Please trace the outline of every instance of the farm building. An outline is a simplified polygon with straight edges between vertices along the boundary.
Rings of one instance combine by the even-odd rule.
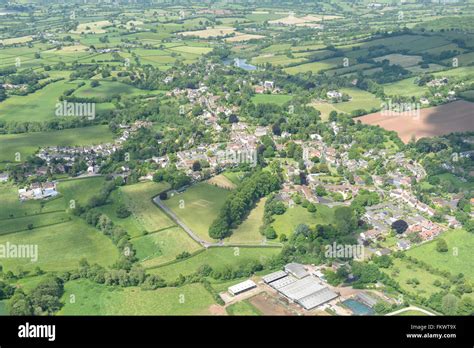
[[[287,273],[283,271],[279,271],[272,273],[262,277],[262,279],[266,284],[273,282],[282,278],[287,277]]]
[[[228,288],[228,292],[232,295],[234,296],[239,294],[250,290],[256,287],[256,284],[251,280],[246,280],[246,281],[239,283]]]
[[[293,275],[294,276],[299,279],[303,278],[309,275],[309,274],[306,270],[303,265],[296,263],[290,263],[285,266],[285,272],[286,272]]]
[[[315,277],[310,275],[305,269],[303,265],[295,263],[290,263],[285,266],[285,271],[280,271],[269,274],[263,277],[263,281],[269,285],[292,302],[297,303],[307,310],[310,310],[340,296],[326,286]]]
[[[315,277],[310,276],[297,280],[296,279],[291,283],[279,288],[278,291],[293,302],[297,303],[307,310],[309,310],[321,305],[339,296],[338,295],[320,282],[319,283]]]
[[[356,299],[370,307],[374,307],[377,302],[377,300],[370,296],[366,294],[361,292],[356,295]]]

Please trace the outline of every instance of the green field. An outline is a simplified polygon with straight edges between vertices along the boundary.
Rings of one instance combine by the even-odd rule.
[[[288,208],[286,212],[282,215],[278,215],[274,216],[275,220],[272,224],[277,234],[278,235],[285,234],[289,236],[293,234],[294,230],[299,224],[304,223],[310,226],[314,226],[318,224],[329,224],[334,223],[334,215],[333,209],[321,204],[316,204],[317,211],[313,213],[308,212],[307,209],[299,205],[297,205],[292,208]]]
[[[428,87],[424,86],[419,86],[414,83],[415,78],[404,79],[393,83],[385,84],[383,86],[385,94],[392,96],[420,97],[428,91]]]
[[[279,253],[281,249],[277,248],[235,247],[218,247],[216,248],[210,248],[192,257],[179,262],[149,270],[149,273],[156,274],[162,277],[166,280],[173,281],[181,274],[185,275],[189,275],[197,271],[200,266],[206,264],[214,268],[219,269],[225,266],[231,266],[236,265],[247,260],[259,260],[263,262],[270,257]]]
[[[85,205],[88,203],[89,199],[98,194],[106,182],[104,177],[99,176],[95,177],[83,178],[75,179],[71,179],[58,182],[57,189],[61,195],[63,202],[63,209],[68,209],[70,205],[71,201],[75,201],[76,204]]]
[[[444,173],[442,174],[434,175],[442,181],[449,181],[456,189],[461,190],[474,190],[474,182],[466,182],[461,180],[457,177],[454,175],[450,173]]]
[[[282,105],[286,103],[292,99],[292,96],[288,95],[280,94],[257,94],[252,97],[252,102],[255,104],[259,104],[272,103],[280,105]]]
[[[247,300],[243,300],[243,301],[238,302],[227,307],[226,310],[229,315],[238,316],[255,316],[262,315],[262,313],[249,302]]]
[[[75,91],[74,96],[85,98],[110,98],[120,96],[151,95],[155,95],[162,92],[160,91],[149,91],[141,90],[137,88],[127,84],[116,81],[101,80],[99,86],[92,88],[89,83]]]
[[[175,195],[164,202],[177,216],[203,240],[212,241],[208,234],[209,227],[214,220],[218,215],[220,210],[224,203],[226,198],[230,191],[211,185],[204,183],[199,183],[189,188],[183,193]]]
[[[62,271],[71,270],[77,267],[80,259],[85,258],[91,263],[97,263],[106,266],[112,265],[116,260],[118,256],[118,252],[116,248],[109,239],[98,231],[79,219],[74,219],[72,221],[46,227],[0,236],[0,244],[4,244],[8,242],[11,244],[25,244],[38,246],[38,258],[37,262],[31,262],[31,258],[23,258],[7,259],[1,260],[5,270],[12,270],[17,271],[20,266],[25,270],[32,270],[37,266],[46,271]]]
[[[165,183],[146,182],[133,185],[121,187],[120,190],[123,201],[131,212],[133,213],[133,217],[138,225],[142,227],[142,231],[153,232],[161,230],[175,225],[173,221],[152,202],[152,198],[156,196],[160,193],[168,189],[169,185]]]
[[[186,252],[192,253],[200,249],[200,245],[191,238],[179,227],[173,227],[138,238],[132,239],[132,244],[137,252],[136,256],[145,268],[149,267],[153,267],[166,262],[175,260],[177,255]]]
[[[5,300],[0,300],[0,316],[8,315],[7,306],[6,308],[7,304],[7,301]]]
[[[56,105],[58,102],[59,98],[66,90],[77,87],[77,82],[61,81],[52,83],[35,92],[25,96],[13,96],[0,103],[0,120],[23,122],[38,122],[50,120],[57,118],[56,113]]]
[[[330,112],[334,110],[340,113],[350,113],[356,110],[364,110],[368,112],[372,110],[378,109],[381,107],[382,101],[370,93],[356,88],[341,88],[339,92],[347,94],[351,97],[351,101],[335,103],[321,102],[315,102],[311,104],[314,108],[320,111],[324,119],[328,117]]]
[[[343,57],[337,57],[335,58],[331,58],[315,62],[307,63],[299,65],[292,67],[286,68],[283,70],[289,74],[293,74],[309,72],[311,71],[314,75],[321,71],[335,68],[343,65]]]
[[[35,200],[31,200],[23,202],[20,202],[18,196],[18,188],[9,184],[0,185],[0,221],[5,219],[29,216],[49,212],[64,210],[63,207],[62,201],[58,199],[47,201],[43,204],[39,201]]]
[[[10,219],[0,220],[0,235],[15,232],[41,227],[48,226],[54,224],[70,221],[71,217],[67,213],[63,212],[54,212],[50,213],[46,213],[17,218]]]
[[[435,275],[405,260],[394,258],[393,261],[393,265],[388,269],[380,269],[400,284],[401,288],[410,293],[425,297],[426,298],[435,293],[441,291],[441,288],[434,286],[433,281],[438,280],[442,283],[448,282],[445,278]],[[417,285],[408,284],[407,281],[415,278],[421,283]]]
[[[209,314],[209,308],[214,302],[211,294],[204,289],[202,285],[198,284],[192,284],[177,288],[163,288],[155,290],[142,290],[137,287],[118,288],[114,287],[110,287],[92,282],[87,280],[76,280],[66,283],[65,290],[62,301],[66,305],[60,310],[59,315],[204,315]],[[71,294],[75,296],[75,303],[70,303]]]
[[[232,244],[244,244],[249,243],[256,244],[261,243],[264,239],[259,230],[259,229],[263,224],[263,220],[264,208],[266,199],[264,198],[258,202],[256,206],[238,228],[234,230],[231,236],[225,239],[225,243]]]
[[[445,253],[436,252],[436,241],[430,242],[413,248],[407,251],[407,255],[408,255],[425,262],[438,269],[448,271],[455,275],[462,273],[473,282],[474,280],[474,260],[472,256],[474,248],[474,235],[460,229],[449,230],[442,235],[442,237],[447,243],[449,251]]]
[[[304,62],[306,60],[304,57],[296,58],[289,58],[288,56],[284,55],[269,55],[265,54],[257,57],[254,57],[251,61],[252,64],[264,64],[268,63],[277,66],[285,66],[289,64],[300,63]]]
[[[39,132],[24,134],[14,134],[0,135],[0,166],[2,162],[16,162],[15,154],[20,153],[20,161],[25,161],[27,157],[33,155],[40,147],[53,146],[77,146],[90,145],[111,142],[114,137],[107,126],[100,125],[80,128],[80,132],[76,129],[69,129],[46,132]]]
[[[10,184],[0,186],[0,196],[3,198],[0,201],[0,234],[22,230],[26,230],[29,224],[32,224],[34,228],[62,222],[69,221],[70,217],[65,212],[70,206],[72,199],[77,204],[85,205],[92,196],[96,194],[101,188],[104,182],[104,177],[91,177],[93,178],[76,179],[59,182],[57,186],[60,196],[50,200],[32,200],[20,202],[18,198],[18,188]]]

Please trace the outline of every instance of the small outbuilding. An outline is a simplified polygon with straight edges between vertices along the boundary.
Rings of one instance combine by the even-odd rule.
[[[256,284],[251,280],[246,280],[246,281],[239,283],[228,288],[228,292],[232,295],[234,296],[250,290],[254,288],[256,288]]]

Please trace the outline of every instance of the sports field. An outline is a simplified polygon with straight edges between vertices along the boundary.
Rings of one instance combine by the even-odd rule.
[[[182,221],[202,239],[208,241],[212,241],[208,234],[209,227],[214,220],[218,215],[220,210],[224,203],[226,198],[230,191],[225,189],[204,183],[199,183],[188,188],[185,192],[175,195],[164,202]]]

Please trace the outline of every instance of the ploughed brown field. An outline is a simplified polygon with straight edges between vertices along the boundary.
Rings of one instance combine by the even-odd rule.
[[[418,118],[412,115],[396,114],[389,114],[380,112],[369,114],[356,119],[365,124],[378,125],[387,130],[392,130],[397,132],[402,141],[406,143],[410,141],[413,137],[417,139],[424,137],[429,137],[443,135],[455,132],[459,132],[474,131],[474,103],[463,101],[457,101],[435,107],[421,109]]]

